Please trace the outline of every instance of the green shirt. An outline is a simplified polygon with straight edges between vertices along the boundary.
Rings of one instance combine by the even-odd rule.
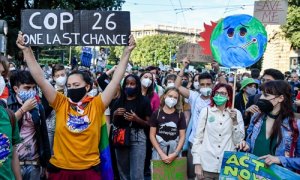
[[[13,145],[20,143],[20,139],[18,125],[17,120],[15,124],[14,132],[12,134],[12,127],[9,116],[4,108],[0,106],[0,179],[3,180],[13,180],[15,179],[14,174],[12,170],[11,160],[12,160]]]
[[[266,120],[264,117],[263,122],[259,133],[255,142],[253,153],[255,155],[259,157],[262,156],[270,154],[273,155],[276,153],[273,151],[276,144],[276,141],[272,141],[271,150],[270,147],[271,140],[270,138],[266,138]]]

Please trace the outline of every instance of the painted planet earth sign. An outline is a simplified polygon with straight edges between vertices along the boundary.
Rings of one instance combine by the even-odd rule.
[[[267,34],[265,29],[262,23],[253,16],[247,15],[241,14],[243,15],[237,15],[229,16],[219,21],[217,25],[214,29],[211,35],[210,44],[211,49],[214,57],[217,62],[223,66],[231,68],[241,68],[248,67],[259,61],[263,54],[266,48],[267,42]]]

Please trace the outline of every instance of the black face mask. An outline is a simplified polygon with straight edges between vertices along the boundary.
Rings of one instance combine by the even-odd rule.
[[[86,87],[82,87],[80,88],[72,89],[68,89],[67,91],[67,95],[72,101],[77,103],[78,102],[85,96],[87,91],[86,92]]]
[[[137,94],[137,88],[125,87],[125,94],[130,97],[131,97]]]
[[[187,87],[188,83],[188,81],[184,80],[183,82],[182,80],[182,85],[183,87]]]
[[[261,112],[268,114],[272,111],[274,107],[272,103],[271,104],[270,100],[263,99],[259,99],[256,104],[259,108]]]

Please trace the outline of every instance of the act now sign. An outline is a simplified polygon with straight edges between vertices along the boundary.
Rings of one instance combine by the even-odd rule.
[[[75,10],[71,11],[67,10],[56,10],[28,9],[26,10],[22,10],[21,23],[21,30],[24,34],[25,44],[29,45],[42,46],[69,45],[75,46],[80,45],[84,46],[103,45],[111,46],[112,45],[127,45],[131,29],[130,28],[130,13],[125,11],[108,11],[86,10]]]
[[[273,164],[271,166],[267,166],[262,160],[258,160],[258,157],[252,154],[240,152],[232,152],[226,151],[228,152],[224,152],[224,156],[223,158],[222,165],[220,173],[220,179],[224,179],[237,180],[241,179],[248,180],[276,180],[289,179],[293,180],[300,179],[300,175],[280,166]]]

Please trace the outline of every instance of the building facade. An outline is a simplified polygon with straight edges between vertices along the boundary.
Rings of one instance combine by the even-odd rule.
[[[277,69],[283,72],[288,71],[292,69],[299,69],[299,58],[300,54],[299,50],[293,50],[291,47],[291,43],[284,36],[284,34],[281,29],[279,25],[267,25],[266,28],[268,35],[268,42],[266,50],[263,57],[262,70],[266,69],[271,68]]]
[[[192,42],[195,43],[198,41],[199,41],[201,29],[191,28],[184,27],[180,27],[165,25],[145,25],[144,27],[140,28],[133,28],[131,31],[135,38],[136,36],[137,40],[139,38],[150,35],[164,34],[173,35],[171,34],[176,34],[184,36],[188,42]]]

